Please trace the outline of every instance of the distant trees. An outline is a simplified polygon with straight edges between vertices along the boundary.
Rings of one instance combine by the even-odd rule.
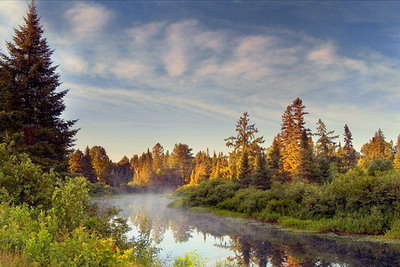
[[[229,161],[229,169],[231,177],[236,177],[239,181],[244,179],[245,175],[250,174],[253,170],[255,165],[255,161],[258,154],[263,150],[260,145],[264,142],[263,136],[259,137],[254,136],[258,133],[258,129],[255,126],[255,124],[250,124],[249,114],[245,111],[239,119],[236,124],[236,136],[232,136],[225,139],[227,147],[234,149],[230,154]],[[245,180],[241,182],[246,183]]]
[[[193,158],[192,149],[187,146],[189,145],[180,143],[179,144],[175,144],[171,157],[171,158],[173,165],[178,171],[184,183],[188,183],[190,182],[189,178],[190,176],[192,160]]]
[[[60,117],[65,108],[63,99],[68,91],[56,91],[60,85],[59,76],[56,72],[57,66],[52,65],[51,57],[54,51],[49,48],[46,40],[43,36],[43,31],[34,2],[29,5],[29,10],[24,20],[24,24],[15,30],[13,42],[7,42],[8,55],[0,53],[0,142],[15,143],[15,148],[22,152],[28,153],[32,160],[47,168],[54,167],[60,170],[65,170],[67,165],[67,156],[73,143],[77,130],[72,129],[76,121],[65,121]]]
[[[255,125],[250,123],[249,114],[245,111],[236,124],[236,135],[224,139],[228,147],[234,149],[227,155],[214,152],[211,157],[208,149],[204,151],[200,151],[193,157],[192,149],[187,144],[179,143],[175,144],[172,153],[165,151],[160,142],[140,155],[135,155],[130,159],[124,157],[117,163],[113,163],[108,157],[105,149],[100,146],[95,146],[90,149],[86,147],[85,154],[78,150],[70,155],[70,172],[80,173],[90,181],[94,182],[99,181],[114,186],[123,184],[169,186],[177,186],[185,184],[196,185],[206,180],[220,178],[234,181],[241,188],[252,186],[262,189],[269,189],[274,181],[281,183],[297,180],[308,183],[329,184],[338,173],[344,173],[353,168],[357,165],[372,176],[378,171],[390,170],[393,166],[400,170],[400,135],[395,150],[391,142],[386,142],[383,132],[379,129],[371,140],[361,148],[361,159],[352,144],[353,137],[348,125],[344,125],[344,135],[343,146],[335,141],[340,137],[330,130],[320,118],[317,122],[316,132],[312,133],[306,126],[304,117],[307,113],[301,99],[297,97],[286,109],[282,117],[281,132],[275,136],[270,147],[266,149],[261,146],[264,142],[263,136],[257,136],[258,130]],[[315,144],[312,137],[316,137]]]
[[[393,161],[393,152],[391,143],[385,141],[385,136],[380,128],[374,135],[372,139],[367,143],[362,146],[361,151],[361,157],[359,161],[359,166],[363,168],[367,168],[373,161],[377,159],[387,161]]]
[[[97,180],[108,184],[111,177],[111,171],[112,163],[107,154],[105,149],[103,147],[99,146],[95,146],[90,149],[90,155],[92,160],[92,164],[95,171],[96,177],[97,175]]]

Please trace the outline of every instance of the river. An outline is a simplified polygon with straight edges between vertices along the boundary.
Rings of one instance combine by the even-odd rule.
[[[186,252],[193,251],[205,258],[208,266],[222,265],[227,266],[351,266],[359,267],[368,266],[400,266],[400,244],[396,242],[389,243],[368,241],[366,238],[339,236],[331,234],[320,234],[294,231],[281,229],[277,226],[248,219],[233,218],[216,215],[205,211],[199,211],[170,208],[166,206],[172,200],[160,194],[139,194],[115,196],[103,201],[122,210],[120,215],[128,218],[128,222],[132,229],[127,235],[137,237],[142,232],[147,231],[154,244],[161,249],[160,256],[166,266],[170,266],[175,257],[185,255]]]

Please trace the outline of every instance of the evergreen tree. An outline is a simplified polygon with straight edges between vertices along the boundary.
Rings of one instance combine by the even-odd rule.
[[[94,168],[93,169],[92,159],[88,145],[85,150],[84,156],[83,159],[83,170],[82,175],[86,178],[92,183],[96,183],[97,181],[97,180]]]
[[[331,176],[331,172],[330,170],[333,163],[334,165],[337,159],[336,150],[336,144],[333,140],[338,138],[338,136],[331,136],[335,131],[328,131],[324,122],[320,118],[317,123],[317,133],[313,134],[314,136],[318,136],[318,140],[316,142],[315,150],[316,154],[315,161],[315,165],[316,169],[315,170],[316,180],[321,183],[325,183],[330,181],[332,177]]]
[[[312,149],[310,146],[310,138],[307,133],[304,129],[301,137],[300,150],[300,158],[298,170],[296,174],[296,176],[302,179],[309,181],[313,181],[315,177],[314,174],[313,156]]]
[[[13,42],[7,42],[8,55],[0,53],[1,84],[0,103],[0,140],[4,142],[14,142],[18,150],[28,153],[34,162],[47,167],[55,167],[60,170],[65,170],[67,166],[67,156],[73,143],[77,130],[71,130],[76,121],[65,121],[60,117],[65,108],[63,98],[68,91],[56,92],[60,84],[59,76],[56,72],[56,66],[52,66],[51,57],[54,51],[49,48],[46,39],[42,37],[43,31],[34,1],[33,1],[29,6],[29,10],[24,20],[24,24],[15,30]]]
[[[177,169],[179,172],[181,179],[182,177],[182,182],[187,183],[191,182],[189,181],[191,170],[191,165],[193,156],[192,151],[193,150],[187,146],[189,145],[180,143],[179,144],[175,144],[172,155],[171,155],[174,165]]]
[[[304,111],[305,107],[302,102],[301,98],[296,98],[287,108],[284,113],[282,117],[282,121],[280,138],[281,144],[281,150],[283,161],[283,170],[292,178],[299,177],[303,175],[299,173],[304,166],[304,165],[301,161],[308,152],[309,151],[301,151],[305,148],[305,144],[302,145],[303,133],[310,137],[309,130],[305,128],[305,124],[304,115],[309,114]],[[312,148],[312,143],[311,138],[306,138],[309,142],[307,149]],[[301,163],[303,166],[301,167]]]
[[[71,154],[69,158],[69,171],[73,173],[83,174],[84,170],[84,154],[78,149]]]
[[[104,183],[109,183],[111,179],[112,163],[107,154],[105,149],[103,147],[99,146],[93,146],[90,151],[90,155],[92,159],[92,163],[98,180]]]
[[[344,129],[344,148],[343,146],[344,154],[344,161],[343,163],[344,167],[344,171],[346,171],[351,168],[355,166],[357,161],[357,153],[353,146],[352,141],[352,134],[347,124],[345,124]]]
[[[113,164],[112,176],[114,179],[112,183],[113,186],[118,186],[121,184],[126,184],[132,181],[133,174],[130,168],[130,164],[129,159],[125,156],[118,162],[119,163]]]
[[[195,166],[193,170],[191,175],[190,184],[194,185],[197,184],[203,180],[205,180],[209,179],[212,171],[212,160],[207,152],[206,152],[201,151],[196,154],[195,161]]]
[[[256,157],[263,149],[259,146],[264,143],[263,136],[259,137],[254,136],[258,133],[258,129],[255,126],[255,124],[249,124],[249,116],[247,112],[244,112],[242,116],[239,119],[236,124],[236,136],[232,136],[225,139],[227,148],[232,146],[233,150],[230,154],[229,161],[231,178],[237,176],[238,172],[238,165],[240,162],[242,157],[242,153],[245,149],[248,154],[250,162],[250,166],[253,166],[255,162]]]
[[[164,150],[161,144],[159,143],[157,143],[153,148],[152,152],[153,160],[153,170],[155,170],[155,171],[163,169],[163,162]]]
[[[377,159],[382,160],[386,160],[390,161],[393,160],[393,156],[392,147],[391,143],[385,141],[385,137],[381,129],[374,133],[374,137],[368,143],[363,145],[361,149],[362,156],[360,159],[358,164],[363,168],[367,168],[371,164],[373,160]]]
[[[225,139],[227,147],[234,147],[234,152],[241,151],[245,149],[252,153],[260,151],[260,144],[264,143],[263,137],[254,137],[258,132],[258,128],[255,128],[255,124],[249,124],[249,116],[247,112],[244,112],[243,115],[239,119],[236,125],[236,132],[237,132],[236,136],[232,136]]]
[[[250,185],[251,181],[251,171],[252,173],[251,167],[249,161],[249,155],[246,149],[241,153],[240,166],[239,164],[237,179],[241,185],[245,187]]]
[[[268,167],[271,171],[272,173],[272,177],[276,180],[284,181],[287,180],[287,175],[285,175],[285,173],[283,169],[283,164],[281,150],[281,146],[280,135],[278,134],[274,139],[271,146],[268,150],[267,159],[268,157]]]
[[[252,177],[252,184],[261,189],[270,189],[271,187],[271,182],[272,174],[267,164],[266,158],[264,154],[265,153],[260,153],[257,157],[257,165],[254,173]]]
[[[338,138],[337,134],[334,136],[330,136],[335,132],[333,131],[328,131],[324,122],[320,119],[319,119],[317,123],[317,133],[313,134],[314,136],[318,136],[318,141],[317,139],[315,148],[316,152],[316,155],[323,155],[327,156],[331,161],[332,159],[333,161],[336,148],[336,144],[333,140]]]

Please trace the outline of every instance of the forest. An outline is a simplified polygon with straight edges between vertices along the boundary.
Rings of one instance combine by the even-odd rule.
[[[280,132],[274,138],[271,146],[264,146],[265,139],[250,120],[250,116],[246,111],[237,121],[234,134],[224,140],[231,151],[227,154],[200,150],[195,154],[188,144],[176,143],[171,152],[158,143],[141,154],[123,158],[118,162],[112,162],[103,146],[86,147],[85,151],[73,150],[76,135],[79,129],[74,128],[77,120],[64,120],[61,116],[66,107],[63,99],[69,91],[59,91],[60,77],[51,59],[53,51],[47,44],[35,3],[32,2],[21,26],[15,32],[12,42],[6,42],[8,54],[0,52],[0,263],[15,266],[160,266],[157,247],[139,237],[129,241],[125,234],[129,229],[126,219],[118,215],[118,210],[97,205],[91,196],[109,193],[130,193],[176,189],[177,199],[170,205],[174,207],[200,207],[224,214],[250,217],[292,228],[351,234],[378,235],[388,238],[400,238],[400,136],[395,144],[386,140],[383,131],[379,129],[358,153],[353,146],[353,138],[348,124],[343,125],[343,143],[335,132],[329,129],[320,118],[317,122],[317,130],[314,134],[306,127],[306,106],[300,98],[293,100],[283,112]],[[186,258],[175,260],[175,266],[193,266],[184,264]]]

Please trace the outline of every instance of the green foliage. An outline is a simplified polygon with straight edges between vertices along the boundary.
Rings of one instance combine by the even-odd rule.
[[[55,219],[58,226],[60,230],[66,229],[70,231],[78,227],[81,223],[87,216],[86,209],[89,203],[89,196],[87,187],[87,183],[86,179],[82,177],[72,178],[68,179],[64,182],[60,183],[55,189],[52,198],[52,207],[49,212]]]
[[[99,182],[95,183],[91,183],[87,184],[88,191],[90,196],[101,196],[110,195],[112,192],[112,188],[109,186],[103,183]]]
[[[371,176],[358,169],[354,169],[345,174],[335,176],[332,182],[321,185],[298,181],[287,183],[273,183],[271,190],[261,190],[251,187],[238,190],[233,184],[224,192],[221,186],[224,181],[206,181],[195,187],[191,187],[180,190],[179,195],[183,198],[179,200],[187,207],[198,206],[205,206],[239,213],[270,221],[276,221],[287,227],[358,234],[386,234],[391,237],[399,237],[400,201],[400,173],[393,171],[375,173],[375,176]],[[219,197],[216,196],[215,188],[219,188]]]
[[[377,158],[369,162],[367,166],[367,171],[369,175],[375,176],[377,173],[385,171],[392,170],[393,168],[393,164],[391,160],[389,159],[381,159]]]
[[[202,182],[197,186],[184,187],[178,191],[178,195],[185,196],[185,200],[183,206],[189,207],[192,206],[214,206],[223,201],[234,196],[238,188],[238,185],[232,181],[220,179],[214,179],[208,180]]]
[[[201,267],[205,265],[206,261],[207,260],[203,258],[195,251],[190,251],[185,254],[185,256],[176,258],[173,264],[174,267]]]
[[[0,195],[3,201],[9,202],[15,205],[25,203],[31,206],[45,207],[49,207],[52,193],[54,189],[54,183],[57,178],[56,172],[43,172],[41,168],[37,165],[32,163],[27,155],[15,153],[10,147],[5,144],[0,144],[0,185],[1,191]]]
[[[26,259],[34,266],[123,266],[142,263],[146,266],[155,265],[158,251],[148,243],[143,242],[139,239],[129,243],[125,234],[129,229],[126,219],[119,217],[117,209],[107,208],[102,209],[95,205],[89,203],[88,182],[84,177],[68,178],[63,181],[52,182],[57,177],[55,173],[45,173],[36,165],[32,163],[26,155],[12,154],[6,158],[7,152],[5,145],[0,145],[0,163],[3,167],[1,174],[2,182],[6,185],[1,190],[0,219],[0,246],[3,251],[15,253]],[[12,185],[11,181],[17,181],[21,177],[26,177],[26,181]],[[18,194],[20,187],[25,188],[24,194]],[[38,182],[37,188],[29,183]],[[43,193],[37,189],[43,187]],[[27,202],[21,200],[22,195]]]

